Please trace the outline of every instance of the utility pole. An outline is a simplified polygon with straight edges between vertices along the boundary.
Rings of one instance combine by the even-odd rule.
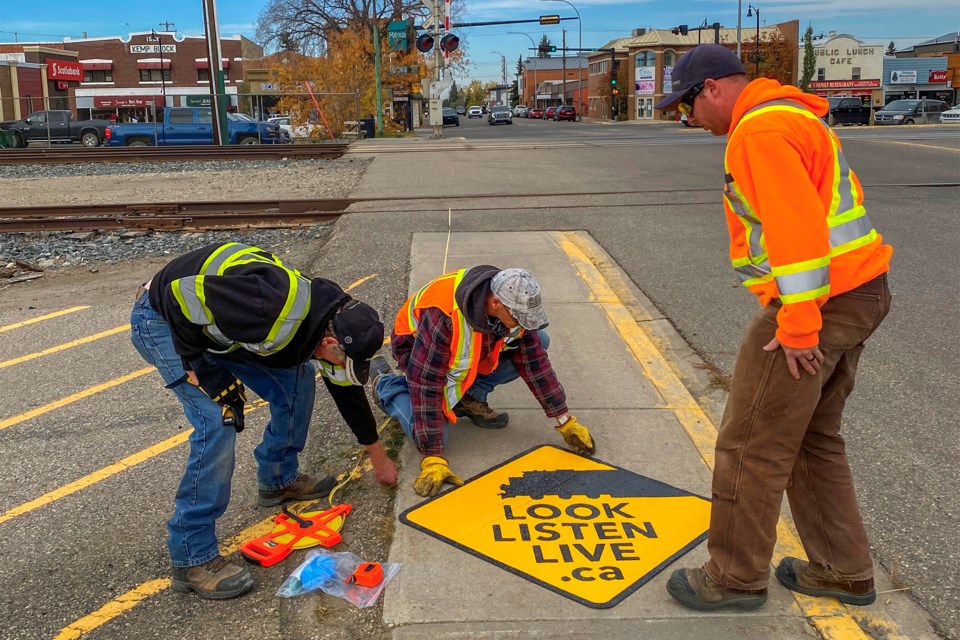
[[[737,44],[736,53],[738,58],[742,57],[741,56],[741,44],[742,38],[741,34],[742,14],[742,0],[738,0],[738,9],[737,32]]]
[[[383,137],[384,133],[382,94],[381,71],[380,38],[379,26],[374,24],[373,29],[375,69],[376,115],[376,126],[377,136]]]
[[[566,93],[565,89],[566,85],[566,42],[565,40],[566,32],[564,28],[562,31],[562,70],[563,68],[561,86],[561,105],[565,104]]]
[[[203,10],[209,69],[209,76],[211,95],[211,107],[214,124],[213,131],[213,145],[229,144],[229,138],[225,108],[223,101],[225,93],[225,81],[222,66],[222,58],[215,0],[203,0]]]

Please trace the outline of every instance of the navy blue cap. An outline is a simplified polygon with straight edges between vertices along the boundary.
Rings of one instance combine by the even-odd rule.
[[[672,69],[671,86],[672,93],[656,104],[656,109],[664,109],[675,106],[693,86],[708,79],[718,79],[733,75],[746,73],[745,67],[734,51],[722,45],[714,44],[703,44],[695,47],[684,54]]]

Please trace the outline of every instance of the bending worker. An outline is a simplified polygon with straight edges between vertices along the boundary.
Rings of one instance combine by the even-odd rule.
[[[381,355],[372,361],[375,399],[387,414],[396,419],[422,455],[421,472],[413,487],[419,496],[435,495],[444,483],[460,486],[464,482],[450,470],[443,451],[450,423],[455,423],[458,417],[467,417],[479,427],[497,429],[508,426],[508,414],[489,407],[487,396],[496,387],[522,377],[549,417],[557,420],[556,428],[570,448],[581,455],[594,454],[595,448],[590,432],[568,413],[565,394],[546,353],[549,340],[544,330],[548,322],[542,306],[539,284],[528,271],[483,265],[441,275],[408,299],[398,313],[391,338],[392,351],[403,375],[390,375],[390,367]]]
[[[287,501],[316,499],[328,494],[335,484],[333,476],[318,478],[299,472],[298,455],[304,448],[315,399],[315,369],[310,359],[317,359],[324,382],[346,423],[368,451],[380,484],[395,485],[397,469],[377,437],[376,424],[362,386],[369,378],[369,360],[383,343],[383,326],[375,310],[347,295],[336,283],[320,278],[308,279],[266,251],[235,242],[201,248],[174,259],[141,288],[131,316],[131,341],[144,359],[154,365],[182,405],[193,430],[189,437],[190,452],[168,525],[174,591],[195,592],[207,599],[238,597],[255,584],[248,567],[232,563],[220,555],[214,525],[226,509],[230,494],[236,436],[244,427],[245,386],[250,388],[269,404],[270,419],[254,455],[257,462],[258,505],[271,507]]]
[[[749,326],[740,348],[716,445],[708,560],[702,568],[676,570],[667,583],[668,592],[683,605],[696,609],[755,608],[765,603],[783,493],[787,493],[792,515],[808,560],[784,557],[774,571],[779,582],[792,591],[814,596],[830,596],[850,605],[868,605],[876,598],[868,539],[858,506],[841,427],[842,412],[851,391],[864,344],[885,317],[891,304],[886,274],[893,249],[884,244],[863,208],[863,189],[844,156],[838,138],[821,119],[828,111],[828,101],[764,77],[749,82],[740,59],[725,46],[701,45],[683,55],[672,71],[673,93],[657,105],[658,109],[677,107],[692,124],[728,138],[725,156],[724,209],[729,230],[732,266],[763,307]]]

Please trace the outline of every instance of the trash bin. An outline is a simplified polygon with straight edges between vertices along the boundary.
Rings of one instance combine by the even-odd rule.
[[[364,130],[366,138],[374,138],[376,134],[376,122],[375,118],[364,118],[359,121],[362,129]]]
[[[16,137],[13,131],[5,130],[0,130],[0,148],[11,149],[16,147]]]

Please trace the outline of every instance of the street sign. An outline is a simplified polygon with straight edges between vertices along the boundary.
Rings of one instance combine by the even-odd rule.
[[[462,487],[450,490],[402,513],[400,519],[404,523],[590,608],[611,608],[707,537],[711,506],[707,499],[630,471],[551,446],[539,446],[474,477]]]

